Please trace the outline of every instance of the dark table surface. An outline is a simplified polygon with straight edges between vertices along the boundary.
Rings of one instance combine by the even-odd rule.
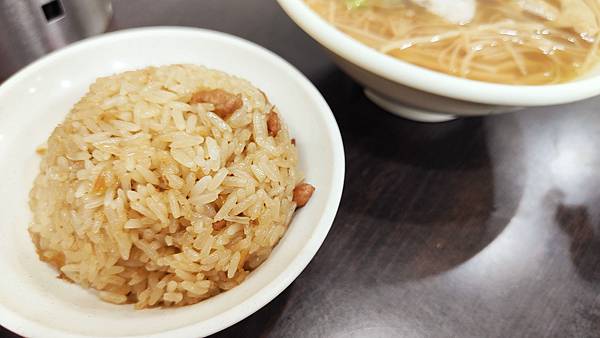
[[[600,337],[600,97],[573,104],[488,117],[463,119],[441,124],[420,124],[397,118],[381,110],[366,99],[360,87],[337,68],[318,45],[292,23],[273,0],[172,0],[168,1],[122,0],[114,2],[115,14],[110,30],[153,25],[177,25],[203,27],[231,33],[258,43],[290,61],[317,86],[331,106],[341,130],[346,152],[346,183],[338,215],[327,238],[316,257],[294,283],[267,306],[235,326],[216,334],[220,337]],[[0,335],[11,337],[12,333],[0,328]]]

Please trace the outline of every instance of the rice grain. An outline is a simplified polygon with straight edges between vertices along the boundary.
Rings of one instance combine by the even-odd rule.
[[[298,157],[286,127],[278,114],[277,133],[273,128],[273,106],[259,90],[246,81],[218,71],[191,65],[171,65],[137,70],[97,79],[60,125],[54,131],[43,148],[40,170],[30,194],[30,205],[34,218],[29,229],[40,258],[57,268],[66,278],[84,287],[97,290],[100,299],[117,304],[134,303],[136,309],[158,306],[177,306],[193,304],[236,286],[254,269],[264,261],[285,232],[296,206],[292,199],[295,186],[299,183]],[[266,128],[269,113],[271,129]]]

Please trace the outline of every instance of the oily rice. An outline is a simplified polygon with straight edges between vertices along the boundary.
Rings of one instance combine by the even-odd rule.
[[[238,285],[248,274],[265,260],[284,233],[296,208],[307,201],[296,201],[296,187],[303,185],[294,142],[264,93],[246,81],[218,71],[192,65],[170,65],[127,72],[98,79],[52,134],[42,149],[43,159],[29,199],[34,219],[29,229],[40,258],[59,269],[61,278],[98,291],[99,298],[112,303],[134,303],[137,309],[156,306],[178,306],[196,303]]]

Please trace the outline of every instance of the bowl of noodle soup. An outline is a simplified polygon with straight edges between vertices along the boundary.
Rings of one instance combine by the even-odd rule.
[[[485,115],[513,111],[526,107],[554,105],[578,101],[600,94],[600,74],[598,70],[600,35],[600,4],[590,0],[463,0],[450,2],[438,0],[278,0],[286,13],[306,32],[327,49],[339,67],[364,87],[367,96],[386,111],[411,119],[426,122],[441,122],[461,116]]]

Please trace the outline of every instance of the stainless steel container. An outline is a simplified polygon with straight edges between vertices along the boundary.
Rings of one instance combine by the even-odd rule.
[[[0,81],[4,80],[13,73],[38,58],[51,51],[83,38],[104,32],[110,20],[112,13],[111,0],[0,0]]]

